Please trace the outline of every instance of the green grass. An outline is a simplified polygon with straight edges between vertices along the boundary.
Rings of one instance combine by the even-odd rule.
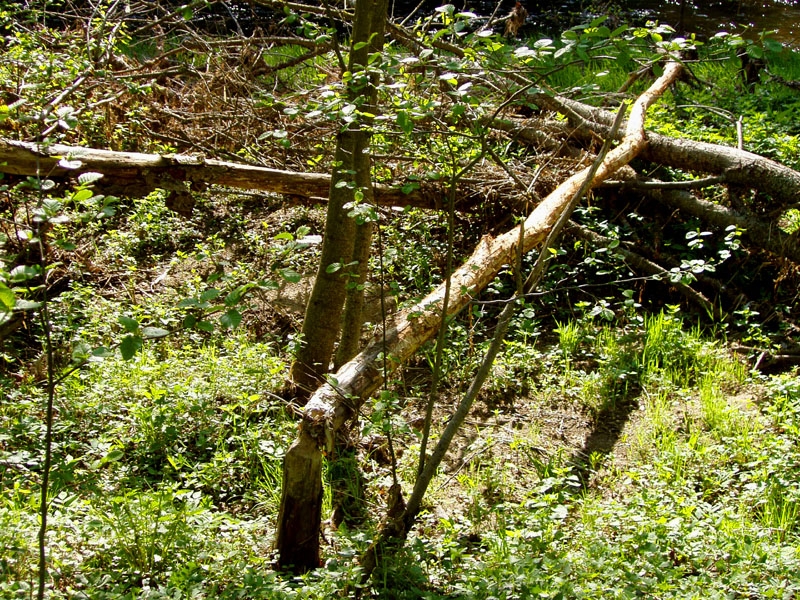
[[[792,377],[760,378],[669,312],[646,318],[643,328],[616,329],[586,319],[559,325],[562,337],[554,347],[509,344],[511,364],[500,362],[501,373],[530,391],[514,400],[515,408],[566,402],[588,418],[589,428],[603,428],[599,418],[635,404],[615,450],[580,456],[559,445],[545,421],[502,425],[512,414],[498,408],[489,423],[472,422],[461,468],[436,479],[419,525],[398,557],[388,562],[367,587],[367,596],[386,598],[637,598],[789,597],[800,590],[800,514],[800,451],[795,443],[800,426],[800,388]],[[49,544],[54,598],[177,597],[319,598],[334,595],[359,580],[355,558],[370,541],[375,520],[361,528],[327,533],[326,568],[297,580],[271,571],[271,549],[280,490],[280,458],[295,434],[284,406],[271,395],[285,378],[286,361],[277,348],[240,336],[216,343],[151,343],[132,363],[112,358],[91,365],[64,382],[59,395]],[[0,414],[1,481],[0,510],[0,598],[27,597],[35,577],[38,462],[41,451],[40,393],[30,384],[6,387]],[[364,462],[373,515],[384,471]],[[535,365],[550,362],[558,373],[543,380]],[[565,393],[560,381],[568,364],[574,394]],[[414,468],[400,469],[410,486]],[[568,333],[582,332],[570,344]]]

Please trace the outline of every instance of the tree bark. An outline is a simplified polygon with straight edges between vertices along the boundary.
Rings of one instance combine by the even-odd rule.
[[[205,158],[201,156],[174,154],[166,155],[112,151],[57,144],[46,146],[29,142],[21,142],[0,138],[0,173],[23,176],[35,176],[40,173],[54,180],[66,180],[85,172],[99,172],[106,176],[94,186],[103,193],[134,197],[146,195],[156,189],[183,191],[204,189],[207,185],[217,185],[240,189],[264,191],[311,199],[327,199],[331,186],[331,175],[320,173],[302,173]],[[421,184],[417,189],[405,194],[399,186],[373,185],[375,201],[384,206],[412,206],[422,208],[432,208],[438,206],[442,193],[441,185],[433,183],[415,182]],[[72,169],[58,166],[61,159],[81,162],[79,167]],[[465,194],[476,201],[480,198],[476,190],[465,190]]]
[[[356,264],[348,284],[342,324],[342,331],[334,362],[334,369],[337,369],[358,353],[364,319],[365,287],[369,271],[369,261],[374,223],[368,222],[356,225],[353,259]]]
[[[737,184],[760,191],[771,196],[778,205],[795,204],[800,193],[800,173],[767,158],[745,151],[730,147],[684,139],[676,139],[646,131],[647,145],[640,157],[652,162],[693,172],[724,174],[726,183]],[[611,112],[558,96],[547,96],[542,94],[536,96],[536,102],[543,107],[565,114],[573,126],[590,130],[601,136],[607,135],[614,117]]]
[[[323,494],[321,477],[322,455],[317,447],[315,438],[301,426],[297,439],[287,451],[284,459],[282,496],[278,520],[279,525],[277,533],[276,546],[281,549],[279,563],[281,567],[290,568],[299,572],[305,572],[320,566],[319,540],[321,524],[321,514]]]
[[[313,394],[303,410],[301,436],[313,431],[319,455],[340,427],[355,414],[362,404],[383,382],[384,372],[392,372],[435,334],[442,323],[441,305],[445,291],[445,282],[416,305],[396,315],[384,334],[379,332],[362,352],[344,365]],[[517,227],[497,237],[484,236],[469,259],[451,275],[451,295],[446,318],[452,317],[469,304],[473,297],[489,284],[505,265],[514,263],[518,251],[526,252],[541,244],[575,194],[582,186],[589,172],[587,168],[569,178],[537,206],[524,222],[522,237]],[[646,109],[680,73],[680,66],[670,62],[664,73],[634,105],[626,135],[622,143],[610,152],[595,173],[592,185],[596,185],[632,159],[646,143],[642,126]],[[302,476],[286,470],[285,488],[300,485],[295,479]]]
[[[353,258],[355,243],[355,219],[347,215],[359,192],[368,199],[372,197],[371,161],[368,153],[371,136],[365,117],[364,122],[354,121],[346,125],[338,138],[319,268],[306,311],[302,329],[303,344],[291,368],[291,377],[303,394],[318,387],[328,372],[334,346],[339,333],[348,280],[346,276]],[[316,498],[307,496],[298,479],[321,481],[321,456],[311,457],[309,441],[304,439],[302,445],[293,445],[286,453],[281,513],[276,544],[279,565],[305,571],[319,556],[319,535],[298,550],[292,544],[292,540],[280,532],[315,527],[319,529],[320,514],[316,510]],[[376,74],[367,74],[370,54],[383,47],[387,8],[387,0],[357,0],[349,58],[348,99],[356,105],[358,96],[366,98],[359,110],[374,115],[377,97]],[[315,467],[314,472],[290,469],[293,460],[313,460]],[[306,423],[301,428],[301,433],[319,429],[317,424]],[[323,443],[332,450],[333,435]],[[334,270],[329,269],[334,262],[345,266]],[[297,496],[291,490],[298,490],[303,493]]]
[[[370,133],[366,117],[362,117],[348,124],[338,137],[319,267],[306,311],[302,329],[303,343],[291,368],[291,378],[303,396],[316,389],[329,369],[335,343],[339,335],[349,273],[353,259],[355,236],[355,219],[347,215],[356,200],[356,192],[371,196],[371,162],[369,154]],[[377,97],[376,74],[367,75],[369,53],[383,47],[387,0],[357,0],[348,66],[351,76],[348,85],[349,102],[356,103],[358,97],[366,98],[358,110],[374,115]],[[331,264],[347,265],[331,271]]]

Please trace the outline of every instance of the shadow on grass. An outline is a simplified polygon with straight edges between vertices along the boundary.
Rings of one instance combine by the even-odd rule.
[[[587,489],[592,473],[596,467],[598,455],[603,459],[613,453],[625,427],[634,412],[639,406],[638,400],[639,390],[634,386],[612,397],[600,408],[594,421],[594,426],[586,437],[582,447],[575,450],[568,460],[568,464],[572,465],[581,482],[581,486],[574,491],[583,491]]]

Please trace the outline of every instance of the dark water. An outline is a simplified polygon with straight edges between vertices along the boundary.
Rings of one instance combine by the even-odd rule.
[[[686,0],[682,9],[680,0],[562,0],[556,3],[551,0],[520,0],[529,13],[527,29],[554,35],[577,24],[583,23],[605,14],[610,15],[611,25],[622,24],[641,25],[651,20],[671,25],[680,33],[696,33],[704,38],[720,31],[743,33],[750,38],[757,38],[761,32],[775,30],[774,38],[796,47],[800,46],[800,0]],[[248,2],[229,1],[211,4],[202,17],[208,27],[216,33],[239,32],[249,35],[257,26],[266,31],[285,16],[259,5]],[[507,14],[517,0],[487,0],[423,0],[422,4],[417,0],[389,0],[390,11],[396,20],[400,20],[417,9],[413,16],[421,17],[431,14],[436,7],[449,2],[458,10],[467,10],[483,16]],[[317,4],[316,0],[305,0],[312,4]],[[343,1],[330,0],[333,5]]]
[[[771,2],[743,0],[739,2],[687,2],[683,12],[683,31],[711,35],[719,31],[738,32],[745,30],[748,37],[758,37],[763,31],[776,31],[771,37],[795,47],[800,46],[800,5],[793,3]],[[625,3],[633,19],[639,20],[656,19],[660,22],[669,24],[678,29],[681,22],[681,11],[680,2],[665,2],[657,0],[632,0]]]

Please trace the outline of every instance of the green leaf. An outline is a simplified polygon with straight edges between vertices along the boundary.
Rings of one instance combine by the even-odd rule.
[[[773,53],[778,53],[782,52],[783,48],[784,47],[782,43],[776,40],[772,39],[764,39],[763,43],[766,50]]]
[[[190,314],[185,317],[182,324],[184,328],[190,328],[194,327],[197,322],[197,317],[193,315]]]
[[[214,331],[214,326],[211,322],[203,320],[196,322],[195,327],[196,329],[210,333]]]
[[[105,347],[99,346],[101,347],[94,348],[91,352],[91,357],[102,358],[106,358],[112,355],[111,349]]]
[[[206,302],[215,299],[221,294],[221,291],[215,288],[210,288],[200,294],[200,302]]]
[[[124,456],[124,452],[119,449],[115,449],[110,452],[103,458],[103,462],[115,462],[120,460]]]
[[[95,172],[86,172],[79,175],[78,180],[79,185],[88,185],[97,181],[105,176],[101,173]]]
[[[338,271],[342,268],[342,264],[340,263],[331,263],[333,264],[329,264],[326,268],[326,273],[330,274],[334,273]]]
[[[19,265],[10,272],[10,281],[18,283],[26,281],[36,277],[41,273],[41,268],[37,265]]]
[[[224,313],[220,318],[220,323],[224,328],[235,329],[241,323],[242,317],[241,313],[234,309],[232,309]]]
[[[762,48],[758,46],[754,45],[748,45],[747,50],[747,54],[751,57],[757,59],[761,59],[765,56]]]
[[[92,349],[88,343],[84,341],[78,341],[75,345],[72,351],[71,356],[72,362],[75,364],[81,363],[87,359],[91,355]]]
[[[143,341],[141,337],[137,336],[127,335],[122,341],[119,346],[121,354],[124,360],[130,360],[142,347]]]
[[[414,125],[413,121],[410,117],[406,111],[400,110],[396,116],[396,123],[399,128],[407,135],[413,132]]]
[[[73,243],[65,240],[58,240],[54,243],[61,249],[65,251],[71,251],[75,250],[77,246]]]
[[[177,307],[182,308],[196,307],[201,303],[195,298],[185,298],[180,301],[177,305]]]
[[[154,339],[166,337],[170,332],[165,329],[157,327],[143,327],[142,330],[142,335],[144,339]]]
[[[401,188],[402,194],[409,194],[416,190],[420,188],[420,183],[411,181],[413,182],[408,182],[404,184]]]
[[[42,304],[41,302],[29,301],[30,300],[17,299],[14,308],[17,310],[33,310],[39,308]]]
[[[75,192],[72,196],[72,200],[75,202],[82,202],[89,199],[93,197],[94,194],[91,189],[83,188]]]
[[[224,300],[224,304],[229,307],[232,307],[238,304],[246,293],[256,285],[252,283],[248,283],[240,286],[235,289],[226,296]]]
[[[127,316],[122,315],[118,317],[118,322],[124,327],[126,331],[133,333],[137,331],[139,327],[139,324],[137,320]]]
[[[57,164],[61,168],[71,170],[76,169],[81,167],[83,163],[79,160],[69,160],[65,158],[61,158]]]
[[[288,268],[280,269],[280,276],[286,281],[292,283],[297,283],[302,279],[302,275],[296,271]]]
[[[5,312],[9,312],[14,309],[15,305],[16,299],[14,292],[4,284],[0,283],[0,310],[4,310]]]

